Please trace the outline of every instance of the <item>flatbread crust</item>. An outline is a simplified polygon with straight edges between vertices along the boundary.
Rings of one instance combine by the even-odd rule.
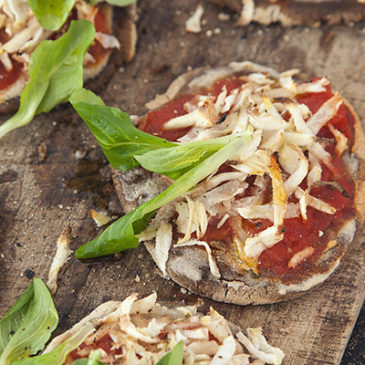
[[[154,364],[180,341],[184,341],[184,362],[191,364],[201,363],[202,358],[207,361],[218,364],[224,359],[226,364],[230,361],[243,364],[257,363],[252,359],[259,359],[261,364],[267,363],[280,365],[285,354],[278,348],[270,346],[263,335],[261,328],[247,328],[247,337],[239,327],[229,322],[211,307],[206,316],[197,311],[198,303],[193,306],[179,306],[172,308],[156,303],[157,295],[154,293],[137,301],[137,294],[132,294],[122,302],[118,301],[111,301],[101,304],[97,308],[66,332],[53,339],[43,353],[49,353],[73,336],[79,336],[87,345],[80,350],[82,357],[87,359],[90,349],[85,351],[89,344],[98,344],[99,339],[110,333],[114,341],[112,350],[119,348],[121,353],[109,358],[109,354],[104,354],[100,360],[110,363],[116,360],[120,363],[128,365],[141,364]],[[67,356],[65,364],[71,364],[74,360]]]
[[[266,279],[256,276],[251,270],[244,273],[235,265],[233,256],[234,246],[228,248],[226,244],[216,248],[213,254],[222,277],[220,279],[212,275],[206,251],[193,246],[185,247],[171,247],[166,267],[167,276],[183,287],[193,292],[206,296],[215,300],[243,305],[273,303],[298,297],[321,284],[334,272],[362,224],[365,216],[365,184],[364,180],[365,172],[365,137],[358,118],[348,103],[346,104],[355,117],[355,132],[354,143],[351,153],[347,153],[346,161],[355,181],[354,201],[356,209],[356,216],[345,221],[339,232],[329,239],[337,239],[337,246],[325,252],[317,263],[315,270],[311,275],[290,283]],[[139,205],[150,199],[167,188],[169,184],[165,177],[146,171],[141,168],[136,168],[126,173],[113,169],[113,178],[117,193],[125,212],[129,212]],[[199,75],[199,83],[215,79],[217,75],[222,76],[231,74],[232,70],[228,67],[216,69],[195,70],[181,76],[171,84],[166,93],[158,96],[146,105],[151,109],[158,108],[174,98],[178,93],[194,92],[194,82]],[[154,241],[143,242],[156,263],[157,262]],[[246,70],[256,69],[256,65],[246,62]]]
[[[275,1],[269,0],[210,0],[217,4],[228,8],[240,14],[240,16],[235,25],[247,25],[252,22],[256,22],[264,25],[268,25],[274,23],[280,23],[284,26],[303,25],[307,25],[317,27],[322,23],[329,24],[334,24],[344,22],[347,24],[360,21],[365,17],[365,5],[363,1],[359,0],[344,0],[340,1],[332,0],[310,0],[306,1],[298,0],[279,0]]]
[[[136,49],[137,40],[136,19],[137,21],[136,8],[136,2],[126,7],[111,7],[106,5],[102,5],[107,11],[108,16],[112,33],[118,40],[120,44],[120,50],[116,51],[111,50],[104,54],[97,64],[90,66],[84,68],[84,79],[86,82],[86,87],[96,92],[102,89],[110,79],[117,68],[129,62],[134,58]],[[18,109],[20,100],[20,95],[27,82],[27,76],[23,74],[18,80],[7,89],[0,92],[0,114],[14,113]]]

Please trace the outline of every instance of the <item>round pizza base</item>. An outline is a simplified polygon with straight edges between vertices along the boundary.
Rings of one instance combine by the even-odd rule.
[[[355,117],[355,138],[352,152],[347,160],[350,171],[354,171],[355,189],[354,197],[357,216],[345,221],[340,231],[332,236],[337,242],[337,246],[324,253],[316,266],[316,272],[295,282],[286,282],[260,277],[251,272],[240,273],[231,271],[226,258],[221,259],[215,256],[216,262],[222,277],[218,278],[212,275],[209,265],[207,252],[195,246],[183,247],[174,247],[170,249],[166,269],[169,278],[190,291],[219,301],[243,305],[254,304],[265,304],[278,302],[298,297],[320,285],[334,272],[362,224],[365,216],[365,137],[358,118],[349,104],[346,101],[346,106],[350,109]],[[141,204],[162,192],[168,185],[165,178],[159,175],[146,171],[141,168],[136,168],[125,173],[113,169],[113,179],[119,199],[125,212],[129,212]],[[220,68],[215,70],[203,69],[194,70],[180,76],[171,84],[165,94],[156,96],[156,98],[147,104],[149,109],[159,108],[179,94],[190,92],[194,93],[194,89],[203,83],[209,84],[219,75],[227,75],[233,71],[229,68]],[[155,246],[154,241],[143,242],[156,263]]]

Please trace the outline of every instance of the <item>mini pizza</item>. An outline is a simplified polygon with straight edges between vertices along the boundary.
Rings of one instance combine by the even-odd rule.
[[[39,24],[30,7],[27,0],[12,0],[3,2],[0,11],[0,112],[5,113],[15,111],[19,103],[18,97],[24,88],[29,78],[28,72],[30,56],[37,46],[45,39],[55,39],[60,36],[66,31],[71,20],[84,19],[91,21],[94,25],[96,32],[95,39],[85,56],[84,63],[84,79],[93,78],[99,74],[107,64],[113,49],[121,49],[121,42],[125,61],[129,61],[133,58],[136,39],[136,32],[134,22],[135,3],[121,14],[121,21],[123,25],[123,32],[119,32],[118,39],[113,33],[112,24],[113,8],[105,4],[93,7],[86,2],[77,0],[67,22],[57,31],[46,30]]]
[[[266,25],[274,23],[280,23],[284,26],[303,25],[318,26],[322,23],[331,24],[342,22],[348,23],[360,21],[365,17],[365,5],[363,0],[343,0],[339,2],[335,0],[310,0],[306,1],[298,0],[224,0],[210,0],[213,2],[226,7],[240,14],[240,15],[235,25],[246,25],[255,22]]]
[[[277,364],[281,364],[284,354],[280,349],[272,346],[267,343],[261,328],[248,328],[245,335],[238,327],[231,325],[228,321],[212,308],[208,314],[204,316],[198,312],[196,306],[169,308],[156,303],[156,294],[137,300],[137,294],[133,294],[121,302],[111,301],[101,305],[67,332],[55,338],[46,349],[45,354],[50,352],[68,340],[73,336],[82,337],[81,343],[78,347],[68,354],[64,364],[71,364],[76,360],[89,357],[91,351],[99,350],[101,354],[101,361],[108,364],[124,364],[128,365],[143,364],[155,364],[175,347],[179,342],[183,342],[183,354],[182,359],[184,364]]]
[[[281,73],[246,61],[215,69],[193,71],[178,78],[163,95],[159,95],[147,105],[151,111],[139,119],[139,128],[151,134],[182,143],[207,140],[230,135],[238,135],[249,128],[253,129],[252,140],[240,152],[188,192],[158,210],[148,227],[140,236],[163,275],[191,291],[222,301],[245,305],[271,303],[296,297],[325,281],[337,267],[363,221],[364,213],[364,139],[359,120],[350,106],[338,92],[333,91],[329,79],[322,77],[300,82],[298,69]],[[139,168],[125,173],[114,172],[114,181],[122,204],[127,212],[164,190],[171,182],[169,178]]]

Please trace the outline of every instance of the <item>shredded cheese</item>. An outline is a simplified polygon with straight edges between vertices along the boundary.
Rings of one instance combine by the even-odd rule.
[[[95,348],[95,343],[107,335],[110,339],[111,351],[102,350],[100,360],[107,363],[122,363],[127,365],[144,364],[154,364],[174,348],[178,342],[183,341],[183,364],[207,364],[257,364],[258,359],[263,364],[281,364],[284,354],[281,350],[268,344],[260,328],[247,328],[245,332],[247,336],[242,332],[235,333],[231,329],[227,320],[212,308],[205,316],[197,312],[197,305],[174,308],[169,308],[155,302],[158,296],[154,293],[144,298],[137,300],[137,294],[133,294],[121,302],[108,302],[101,305],[93,312],[67,332],[52,341],[46,350],[46,354],[60,344],[81,332],[82,345],[75,350],[77,355],[86,358]],[[72,359],[69,355],[64,364],[72,363]]]
[[[295,97],[304,93],[319,93],[325,91],[329,82],[325,77],[315,81],[299,84],[293,78],[299,71],[295,69],[278,74],[275,70],[248,62],[230,64],[229,69],[219,68],[216,75],[210,70],[190,82],[189,86],[193,88],[203,86],[212,85],[213,81],[233,72],[243,73],[238,77],[245,82],[236,88],[230,89],[225,85],[214,95],[207,93],[197,94],[184,105],[185,114],[168,120],[164,125],[163,129],[175,129],[191,127],[189,132],[179,139],[180,143],[205,140],[241,133],[248,128],[254,128],[252,141],[243,147],[228,163],[233,171],[213,174],[200,183],[181,198],[177,199],[171,204],[177,213],[175,226],[179,235],[178,244],[201,244],[207,249],[212,275],[218,276],[217,270],[206,244],[201,243],[208,226],[213,221],[218,229],[229,220],[231,225],[234,217],[242,217],[247,220],[264,219],[271,221],[271,225],[264,230],[248,237],[240,234],[236,231],[233,240],[236,247],[236,253],[243,267],[257,273],[257,259],[262,252],[280,242],[283,238],[284,219],[301,217],[303,221],[307,220],[307,210],[309,206],[326,214],[334,214],[336,209],[323,200],[312,196],[310,192],[313,185],[321,183],[322,175],[321,163],[335,173],[331,154],[327,152],[317,134],[324,125],[328,126],[336,142],[336,154],[341,155],[348,147],[348,141],[344,134],[328,122],[335,116],[344,99],[337,93],[321,105],[313,115],[307,105],[298,102]],[[293,255],[289,265],[294,268],[309,255],[311,248],[304,252]],[[250,17],[252,1],[244,1],[244,16]],[[303,182],[308,186],[304,191],[301,187]]]
[[[309,246],[298,252],[292,256],[288,263],[288,267],[290,268],[294,268],[304,261],[314,253],[314,248],[310,246]]]

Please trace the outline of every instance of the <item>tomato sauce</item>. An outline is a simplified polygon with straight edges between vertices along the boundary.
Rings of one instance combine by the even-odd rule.
[[[139,127],[144,131],[159,137],[164,138],[170,141],[175,141],[179,138],[186,134],[191,128],[175,129],[167,130],[163,128],[164,123],[173,118],[179,116],[183,115],[188,113],[184,109],[184,104],[192,99],[194,95],[184,95],[172,101],[167,104],[161,109],[155,110],[148,113],[140,122]]]
[[[106,34],[110,34],[112,33],[111,29],[111,25],[108,21],[108,17],[106,11],[103,7],[94,7],[90,15],[92,17],[92,21],[94,25],[96,32],[100,32]],[[100,60],[102,60],[104,56],[110,52],[110,50],[104,48],[99,41],[95,39],[90,46],[87,52],[92,55],[95,60],[95,64],[98,65]],[[86,66],[92,67],[93,63],[88,63]]]
[[[148,113],[140,122],[140,128],[146,132],[171,141],[176,141],[187,133],[191,128],[175,129],[167,130],[163,128],[163,124],[173,118],[187,114],[187,112],[184,108],[184,104],[190,101],[195,96],[191,94],[187,94],[179,97],[169,102],[160,109],[154,110]],[[224,81],[219,81],[214,84],[211,90],[204,89],[200,92],[203,94],[217,96],[221,91],[224,84],[228,92],[242,85],[244,81],[236,77],[232,77]]]
[[[4,90],[8,88],[12,85],[20,78],[22,71],[22,65],[18,62],[12,60],[13,69],[10,72],[5,69],[4,65],[0,62],[0,90]]]
[[[337,209],[336,213],[332,215],[324,213],[307,206],[307,220],[303,221],[301,217],[292,218],[284,220],[284,239],[270,248],[265,250],[258,258],[258,270],[268,276],[274,275],[283,278],[293,278],[297,274],[313,269],[313,264],[321,255],[326,248],[330,230],[338,230],[344,220],[354,215],[353,197],[354,183],[341,157],[336,155],[334,143],[329,142],[325,149],[332,155],[331,169],[322,164],[322,181],[329,182],[312,188],[310,192],[312,196],[319,198]],[[185,95],[179,97],[157,110],[149,112],[144,118],[140,126],[146,132],[174,141],[186,134],[189,129],[171,130],[163,130],[163,124],[174,117],[186,114],[183,104],[192,99],[194,95]],[[349,139],[349,146],[353,146],[355,118],[346,106],[342,105],[335,116],[329,122]],[[234,231],[227,220],[221,228],[216,228],[216,221],[211,221],[205,235],[202,239],[208,243],[214,240],[219,240],[223,242],[232,242]],[[317,111],[323,103],[334,96],[328,84],[325,92],[302,94],[297,97],[298,102],[306,104],[313,114]],[[222,80],[215,83],[211,90],[202,90],[201,95],[218,95],[224,84],[228,91],[238,87],[245,82],[236,76],[226,80]],[[242,226],[249,235],[254,235],[273,225],[268,219],[255,220],[247,220],[242,218]],[[314,253],[295,268],[289,268],[288,264],[293,255],[309,246],[314,247]],[[334,137],[326,125],[318,133],[319,137],[334,139]],[[306,188],[305,180],[300,186]],[[252,184],[253,179],[247,181]],[[249,187],[246,192],[250,191]]]
[[[67,355],[67,360],[71,360],[74,361],[83,358],[88,358],[89,354],[92,350],[100,349],[104,350],[107,354],[112,355],[118,355],[122,354],[122,349],[112,349],[114,343],[113,342],[112,338],[107,334],[102,337],[93,343],[89,345],[87,345],[83,343],[76,349],[69,353],[68,357]],[[78,352],[83,349],[87,349],[89,351],[85,351],[87,354],[81,356]]]
[[[355,120],[353,115],[349,109],[343,103],[339,108],[336,114],[328,123],[332,124],[335,128],[342,132],[349,140],[351,142],[353,142],[354,136],[354,124]],[[334,95],[331,90],[330,85],[326,85],[326,91],[319,93],[313,93],[303,94],[297,97],[298,102],[302,103],[307,105],[311,111],[313,113],[317,112],[321,105],[328,100]],[[329,130],[327,126],[324,126],[317,135],[320,137],[329,138],[333,138],[332,134]]]

